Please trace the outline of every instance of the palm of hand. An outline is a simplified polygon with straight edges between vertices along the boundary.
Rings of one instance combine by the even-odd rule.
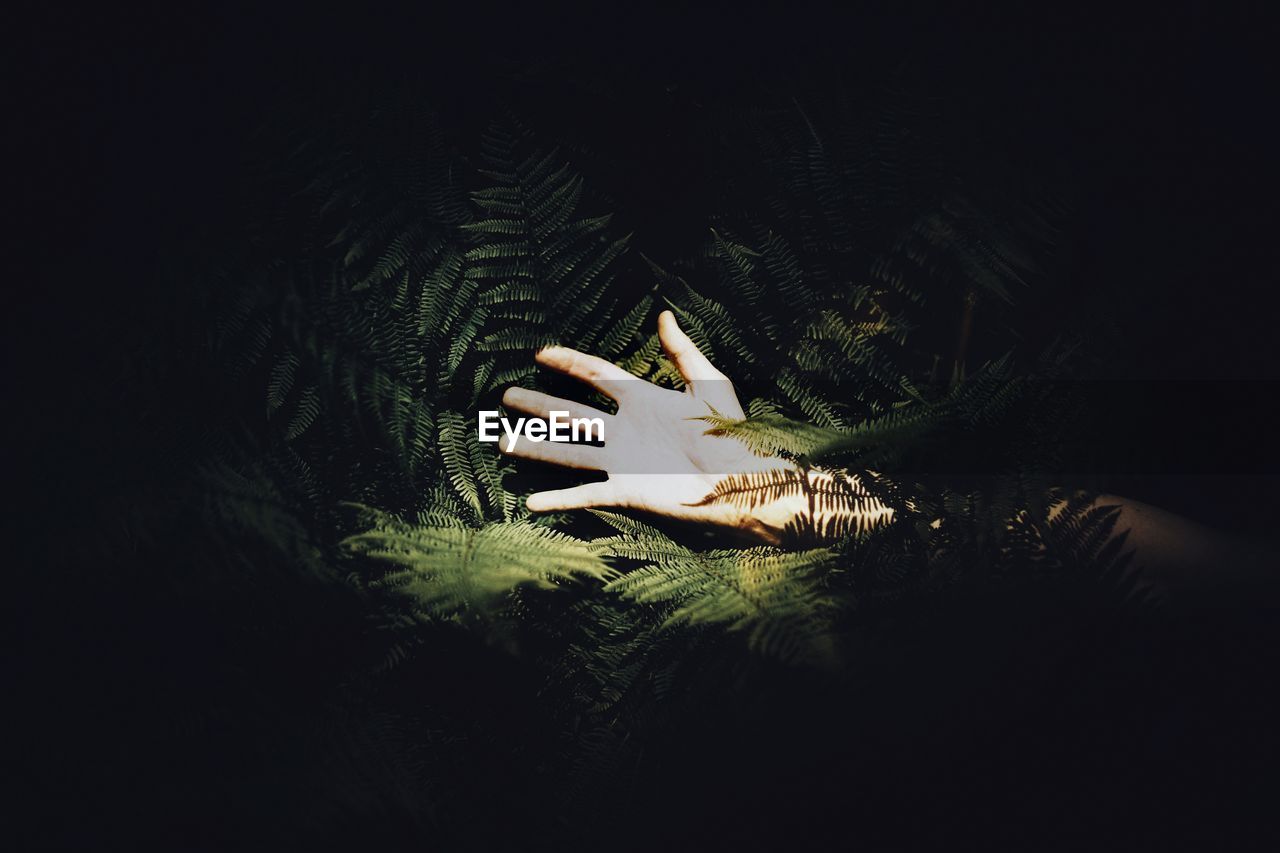
[[[714,413],[731,418],[745,417],[730,381],[707,360],[679,327],[670,311],[659,317],[659,335],[665,350],[686,381],[687,390],[681,393],[640,380],[605,360],[566,348],[552,347],[537,354],[539,363],[585,382],[619,403],[616,414],[610,415],[584,405],[520,388],[509,388],[503,398],[504,406],[545,418],[552,411],[567,411],[571,417],[601,418],[604,424],[604,446],[531,442],[522,437],[505,453],[568,467],[607,472],[609,479],[561,490],[536,493],[528,498],[528,508],[534,512],[597,507],[631,508],[678,519],[737,527],[743,523],[742,510],[728,503],[701,503],[725,475],[774,468],[780,461],[757,456],[735,438],[707,434],[706,416]]]

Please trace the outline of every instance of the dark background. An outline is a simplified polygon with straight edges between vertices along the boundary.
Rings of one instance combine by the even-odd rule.
[[[25,235],[15,258],[10,361],[40,365],[8,376],[27,414],[10,423],[32,439],[57,424],[75,432],[87,415],[75,408],[106,380],[122,341],[148,333],[170,302],[155,268],[161,248],[212,239],[238,214],[255,131],[298,101],[358,80],[371,85],[438,80],[430,99],[451,121],[481,125],[505,105],[587,138],[632,168],[611,177],[615,199],[660,240],[704,229],[700,152],[691,139],[701,109],[727,99],[748,102],[761,87],[873,87],[901,68],[972,130],[975,160],[1011,163],[1054,188],[1070,188],[1074,284],[1121,334],[1102,377],[1173,381],[1136,390],[1141,401],[1114,418],[1117,471],[1138,446],[1151,457],[1143,473],[1233,477],[1277,472],[1269,419],[1255,415],[1280,371],[1268,334],[1274,275],[1273,28],[1258,8],[1203,9],[1191,4],[1101,13],[1066,7],[983,11],[877,4],[835,16],[790,10],[718,7],[675,11],[467,12],[454,7],[409,14],[183,13],[158,9],[107,14],[70,9],[45,13],[15,67],[12,179],[9,233]],[[1200,499],[1202,488],[1157,477],[1116,485],[1219,524],[1234,524],[1257,505],[1255,484],[1234,483],[1252,498],[1229,506]],[[518,73],[535,81],[515,91],[509,81]]]
[[[522,10],[429,8],[404,16],[348,8],[339,16],[296,10],[243,14],[226,9],[34,10],[8,37],[19,43],[7,87],[9,283],[5,321],[6,476],[19,555],[58,538],[61,519],[109,502],[129,485],[128,459],[144,422],[165,416],[166,400],[120,415],[120,367],[131,347],[162,331],[175,297],[157,266],[165,248],[216,239],[237,216],[256,129],[298,99],[350,81],[437,80],[432,103],[461,125],[487,120],[503,100],[584,134],[633,167],[610,187],[618,206],[672,241],[704,226],[702,170],[688,137],[703,104],[750,97],[760,86],[876,79],[905,66],[982,142],[973,157],[1007,163],[1072,190],[1073,281],[1119,335],[1101,373],[1111,381],[1162,380],[1120,387],[1101,453],[1112,489],[1254,537],[1271,533],[1277,463],[1272,415],[1280,364],[1275,345],[1276,237],[1274,29],[1258,7],[1177,4],[1120,13],[1059,4],[998,11],[887,4],[822,16],[800,8]],[[1261,841],[1272,828],[1265,791],[1274,794],[1276,637],[1268,607],[1195,613],[1146,646],[1130,637],[1114,655],[1100,647],[1059,715],[1017,728],[1017,736],[955,724],[905,746],[886,733],[877,759],[897,775],[848,822],[838,771],[818,760],[747,806],[795,814],[769,823],[778,833],[892,841],[984,832],[997,844],[1044,826],[1081,828],[1064,846],[1105,837],[1120,845],[1152,836],[1192,843]],[[100,840],[94,824],[113,809],[63,795],[113,785],[110,761],[77,770],[77,749],[100,736],[82,643],[93,643],[98,679],[148,687],[106,636],[86,637],[73,619],[51,632],[59,607],[25,608],[23,596],[47,593],[39,572],[93,572],[93,565],[51,566],[18,564],[12,702],[35,701],[22,764],[35,800]],[[972,721],[989,706],[1064,700],[1053,688],[1004,684],[997,695],[973,698]],[[96,603],[133,623],[148,617],[124,592]],[[671,782],[671,797],[713,798],[692,774]],[[952,806],[918,806],[915,785],[955,796]],[[531,67],[538,81],[511,95],[510,74]],[[880,718],[918,713],[884,700]],[[1018,773],[1054,766],[1025,789]],[[703,826],[744,834],[724,816]],[[116,810],[111,827],[131,824]]]

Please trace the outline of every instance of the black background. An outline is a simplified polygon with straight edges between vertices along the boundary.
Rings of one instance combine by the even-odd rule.
[[[808,86],[828,75],[867,80],[904,65],[972,124],[987,156],[1073,187],[1074,278],[1122,333],[1105,369],[1114,379],[1168,380],[1118,412],[1107,442],[1119,462],[1140,447],[1147,465],[1112,477],[1113,489],[1252,536],[1270,534],[1276,461],[1272,407],[1280,367],[1275,344],[1276,233],[1274,30],[1260,8],[1185,4],[1104,12],[1056,2],[1000,11],[890,3],[823,15],[802,8],[580,9],[421,8],[407,16],[349,7],[338,15],[309,10],[45,9],[10,30],[12,73],[6,88],[8,278],[4,370],[11,535],[34,544],[56,535],[58,517],[111,499],[121,486],[118,459],[136,435],[134,422],[102,419],[125,352],[161,327],[173,297],[156,267],[161,248],[213,239],[235,215],[253,132],[293,98],[351,80],[438,79],[432,101],[461,124],[489,118],[509,69],[540,63],[550,68],[524,108],[585,129],[634,168],[613,187],[619,207],[674,238],[702,225],[698,162],[688,154],[687,131],[700,104],[791,80]],[[1188,844],[1262,842],[1272,828],[1268,793],[1275,794],[1275,636],[1267,608],[1193,614],[1162,638],[1159,655],[1129,640],[1121,663],[1079,664],[1082,685],[1060,713],[1067,733],[1042,716],[1010,737],[956,725],[908,747],[886,735],[877,760],[895,768],[878,801],[849,805],[836,761],[775,762],[802,776],[766,785],[751,809],[795,812],[768,825],[791,841],[810,832],[840,843],[1025,839],[1041,826],[1070,850],[1106,838],[1122,848],[1152,836]],[[78,699],[54,715],[59,732],[31,723],[28,759],[63,763],[27,779],[37,802],[72,823],[101,811],[63,797],[57,780],[78,772],[65,725],[93,732],[94,695],[78,694],[75,627],[58,654],[35,643],[22,617],[13,621],[17,674],[41,672],[32,686],[10,692],[10,702]],[[973,698],[974,719],[991,703],[1045,705],[1061,692],[1007,683],[999,695]],[[670,782],[672,797],[712,798],[694,774]],[[954,793],[954,805],[915,808],[916,786]],[[727,812],[701,827],[751,837]],[[129,682],[128,663],[113,659],[108,646],[97,656]],[[1053,765],[1025,790],[1016,774]],[[591,81],[603,81],[609,97],[583,95]],[[128,601],[102,601],[133,618]],[[649,826],[639,837],[666,838],[667,831]],[[109,788],[110,768],[92,777]],[[89,820],[85,838],[102,840]]]
[[[32,29],[16,67],[10,234],[22,235],[15,257],[10,361],[39,364],[38,371],[13,371],[15,398],[28,402],[15,425],[31,440],[55,424],[75,431],[87,415],[74,407],[109,376],[112,353],[166,310],[166,295],[154,270],[159,249],[214,236],[235,215],[254,132],[295,99],[354,81],[438,80],[430,100],[454,121],[484,123],[503,105],[581,129],[632,170],[614,180],[618,204],[660,237],[703,228],[699,161],[688,136],[703,103],[748,98],[762,86],[873,85],[901,67],[973,126],[981,157],[1012,162],[1050,185],[1072,190],[1073,279],[1123,333],[1104,375],[1116,379],[1175,379],[1114,419],[1118,465],[1138,445],[1152,457],[1146,472],[1238,476],[1277,471],[1269,419],[1253,415],[1272,392],[1280,367],[1268,335],[1275,268],[1272,26],[1257,7],[1204,9],[1191,4],[1100,12],[1059,6],[1009,11],[874,5],[836,15],[751,7],[708,7],[680,10],[485,11],[434,8],[411,14],[324,14],[309,12],[54,11]],[[1116,485],[1218,524],[1265,523],[1254,484],[1231,484],[1251,498],[1226,507],[1200,499],[1200,484],[1159,479]],[[513,103],[507,75],[540,68],[539,82]]]

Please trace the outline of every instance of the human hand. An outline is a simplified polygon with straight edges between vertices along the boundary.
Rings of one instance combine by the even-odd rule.
[[[797,520],[813,515],[813,506],[800,488],[766,501],[709,500],[717,486],[733,475],[764,473],[815,483],[832,475],[803,470],[784,458],[757,455],[735,437],[709,433],[704,417],[714,414],[734,420],[746,417],[730,381],[699,350],[678,325],[673,314],[667,310],[659,316],[659,341],[685,381],[685,392],[666,389],[640,379],[604,359],[562,347],[547,347],[535,356],[540,364],[579,379],[617,402],[617,412],[611,415],[592,407],[523,388],[510,387],[503,396],[504,407],[547,419],[552,411],[567,412],[569,418],[599,418],[604,424],[604,446],[531,441],[523,435],[499,448],[511,455],[577,469],[607,472],[608,479],[559,490],[539,492],[528,497],[527,507],[534,512],[589,508],[625,508],[734,531],[765,542],[779,543],[787,530],[816,525],[797,525]],[[875,520],[887,520],[889,509],[871,510]]]

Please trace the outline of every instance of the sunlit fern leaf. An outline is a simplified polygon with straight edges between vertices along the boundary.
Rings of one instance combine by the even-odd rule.
[[[618,535],[595,540],[593,544],[612,556],[647,562],[608,583],[604,589],[636,602],[661,607],[667,627],[683,625],[715,625],[744,633],[751,649],[790,660],[814,654],[823,646],[830,603],[819,590],[819,575],[833,555],[828,550],[784,551],[772,548],[696,551],[678,543],[654,527],[622,515],[596,511],[596,515],[618,530]]]
[[[784,543],[847,543],[860,541],[868,535],[885,527],[892,517],[879,497],[862,492],[855,488],[837,486],[828,486],[815,494],[816,514],[805,513],[796,516],[784,524],[781,536]]]
[[[751,452],[764,456],[784,453],[793,456],[808,456],[821,448],[825,448],[844,437],[840,431],[822,428],[806,422],[793,420],[776,414],[763,414],[741,419],[726,418],[714,412],[699,419],[708,425],[707,434],[734,438],[746,445]]]
[[[588,511],[593,515],[609,524],[621,533],[627,535],[646,537],[663,538],[663,534],[656,527],[624,514],[610,511],[593,509]]]
[[[815,575],[832,557],[828,550],[791,551],[763,548],[679,553],[679,549],[664,550],[662,542],[652,540],[623,544],[610,540],[608,552],[622,557],[644,552],[661,557],[660,561],[636,568],[607,584],[605,590],[641,604],[660,606],[667,612],[665,625],[720,625],[731,631],[744,633],[749,647],[762,653],[789,660],[816,655],[828,630],[827,619],[830,604],[820,592]]]
[[[344,539],[342,545],[348,552],[390,563],[390,569],[375,584],[408,597],[437,619],[465,613],[481,613],[502,607],[504,598],[517,586],[526,585],[549,589],[582,578],[605,581],[615,574],[597,547],[568,535],[521,521],[492,523],[476,528],[459,523],[429,526],[406,523],[390,515],[376,514],[373,528]]]

